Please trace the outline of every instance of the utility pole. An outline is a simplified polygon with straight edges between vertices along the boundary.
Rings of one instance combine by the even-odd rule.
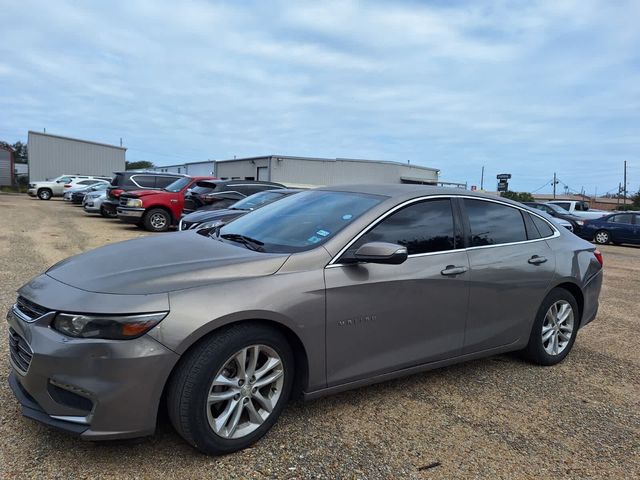
[[[624,164],[624,176],[623,195],[623,204],[626,205],[627,193],[627,162],[625,159]]]
[[[483,188],[484,171],[484,168],[486,167],[482,166],[481,178],[481,182],[480,189],[482,192]]]
[[[556,174],[554,171],[553,188],[553,198],[555,201],[556,197],[556,186],[557,182],[556,178]]]
[[[620,194],[622,190],[621,184],[619,182],[619,186],[618,191],[616,196],[617,200],[617,205],[619,208],[620,198]]]

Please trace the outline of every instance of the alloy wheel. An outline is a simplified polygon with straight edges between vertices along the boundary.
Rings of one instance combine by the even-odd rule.
[[[569,343],[574,332],[574,313],[571,304],[565,300],[559,300],[551,305],[545,316],[542,326],[542,344],[545,351],[550,355],[556,356],[563,352]]]
[[[596,233],[595,238],[596,242],[601,244],[605,244],[609,243],[609,235],[606,231],[601,231]]]
[[[166,227],[167,221],[164,215],[160,213],[155,213],[153,214],[152,214],[149,221],[152,227],[157,230],[160,230]]]
[[[235,439],[244,437],[255,431],[271,414],[282,394],[285,373],[282,360],[276,351],[265,345],[252,345],[242,349],[229,358],[215,376],[208,391],[207,406],[207,416],[210,427],[219,436],[228,439]]]

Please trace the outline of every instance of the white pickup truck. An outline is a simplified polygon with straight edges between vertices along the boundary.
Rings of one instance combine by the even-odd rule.
[[[557,200],[547,202],[558,206],[570,213],[585,219],[595,219],[600,218],[609,213],[605,211],[597,210],[590,209],[588,203],[584,201],[575,201]]]

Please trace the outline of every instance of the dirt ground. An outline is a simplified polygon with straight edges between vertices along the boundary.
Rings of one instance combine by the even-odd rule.
[[[273,430],[253,448],[226,457],[210,458],[191,449],[164,421],[156,435],[138,442],[90,444],[42,426],[21,416],[17,402],[3,379],[0,385],[0,478],[37,477],[84,478],[409,478],[428,479],[473,478],[640,478],[640,277],[640,247],[602,247],[606,269],[598,319],[580,331],[573,353],[561,364],[548,369],[531,365],[511,355],[488,358],[372,386],[307,403],[299,402],[289,406]],[[0,194],[0,310],[6,312],[15,300],[15,289],[60,259],[109,243],[147,234],[136,227],[86,214],[81,209],[56,199],[45,202],[22,196]],[[6,379],[10,370],[6,340],[0,341],[0,377]],[[6,322],[0,322],[0,335],[6,339]]]

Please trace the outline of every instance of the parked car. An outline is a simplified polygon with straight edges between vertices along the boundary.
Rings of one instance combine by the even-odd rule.
[[[85,196],[92,192],[106,192],[106,191],[110,183],[106,182],[101,182],[89,186],[85,188],[72,191],[70,197],[71,197],[70,201],[74,204],[82,204]],[[66,196],[69,192],[65,193],[65,197]]]
[[[28,190],[28,194],[33,197],[37,197],[42,200],[49,200],[55,196],[63,196],[66,186],[71,186],[74,182],[88,180],[103,177],[98,177],[75,175],[62,175],[50,181],[41,181],[29,183]]]
[[[23,415],[92,440],[142,436],[154,433],[160,405],[166,405],[171,422],[186,441],[207,454],[222,454],[245,448],[263,436],[275,423],[290,397],[300,393],[308,399],[464,361],[515,350],[539,365],[556,365],[569,354],[579,330],[595,318],[602,281],[602,257],[595,247],[516,202],[458,190],[417,185],[354,185],[303,191],[244,215],[211,234],[207,229],[148,237],[107,245],[61,261],[19,289],[18,300],[7,315],[12,370],[8,382],[23,407]]]
[[[162,190],[136,190],[122,193],[119,198],[119,205],[117,209],[118,218],[127,223],[134,223],[149,231],[162,232],[177,224],[181,217],[185,202],[185,194],[191,186],[200,181],[214,178],[212,177],[182,177],[172,183]]]
[[[186,176],[181,174],[133,170],[132,171],[116,172],[111,182],[111,186],[107,190],[107,199],[102,203],[100,212],[104,217],[111,218],[116,218],[120,195],[124,192],[136,190],[161,190],[180,178],[184,178]]]
[[[82,204],[85,212],[90,213],[100,213],[101,209],[102,203],[106,200],[107,196],[106,190],[102,191],[97,191],[88,193],[84,196]]]
[[[178,230],[186,230],[204,228],[212,228],[219,227],[224,224],[249,212],[260,208],[275,201],[285,198],[285,197],[303,191],[300,189],[284,189],[268,190],[251,195],[233,204],[227,209],[210,209],[204,208],[186,215],[180,220]]]
[[[634,244],[640,244],[640,214],[629,212],[619,212],[602,217],[598,219],[586,221],[580,235],[587,240],[592,240],[599,244],[607,244],[612,243],[616,245],[625,243]]]
[[[585,219],[570,213],[558,205],[553,203],[531,202],[522,202],[526,205],[532,208],[542,211],[555,218],[564,220],[570,224],[571,226],[570,230],[577,234],[580,230],[584,223]]]
[[[553,200],[545,203],[556,205],[568,212],[584,219],[594,219],[599,218],[607,214],[608,212],[600,210],[590,209],[588,203],[584,201],[575,201]]]
[[[80,178],[72,179],[69,183],[64,184],[63,188],[65,193],[90,186],[99,183],[105,183],[108,185],[110,182],[110,178],[106,177],[101,178],[95,177],[94,178],[84,179],[78,179]]]
[[[260,181],[228,180],[208,180],[199,182],[186,195],[185,200],[184,213],[187,214],[204,207],[215,209],[227,208],[234,203],[241,199],[253,194],[261,191],[287,187],[279,183]]]

